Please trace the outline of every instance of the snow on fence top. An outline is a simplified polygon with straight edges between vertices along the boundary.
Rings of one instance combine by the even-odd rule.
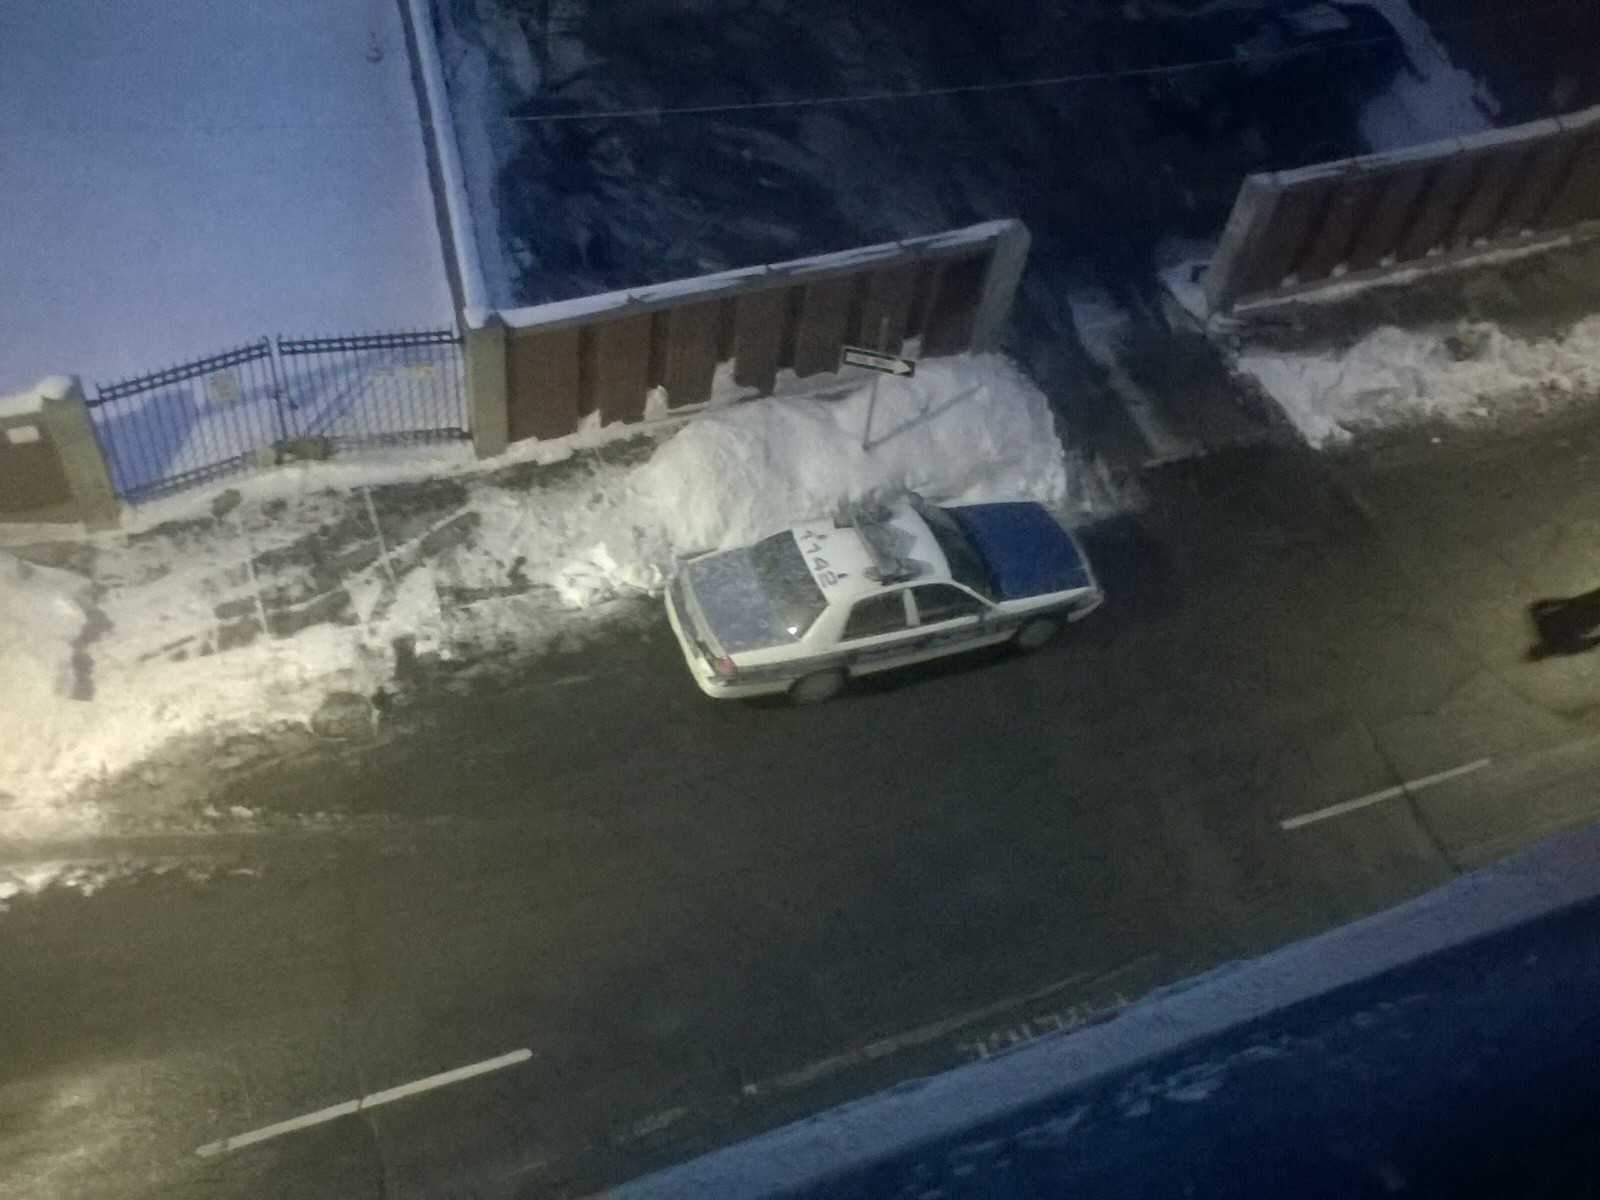
[[[40,411],[46,399],[62,399],[72,390],[72,380],[65,376],[55,375],[44,378],[32,388],[0,398],[0,419],[33,415]]]
[[[1015,218],[985,222],[956,230],[777,263],[732,270],[687,279],[501,311],[499,315],[511,329],[563,325],[624,308],[642,311],[699,295],[782,286],[800,279],[857,269],[873,263],[978,245],[999,238],[1019,225]],[[472,327],[482,328],[481,320]]]
[[[465,187],[460,153],[450,113],[429,0],[406,0],[409,19],[416,41],[429,122],[433,131],[444,206],[462,290],[463,317],[473,328],[481,327],[491,307]]]

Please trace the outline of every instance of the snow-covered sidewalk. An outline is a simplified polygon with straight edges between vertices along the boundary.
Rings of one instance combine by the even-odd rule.
[[[415,661],[538,653],[554,639],[607,620],[608,601],[656,593],[677,555],[745,543],[870,491],[908,487],[943,501],[1031,495],[1081,524],[1116,504],[1092,470],[1064,453],[1045,398],[1005,358],[977,356],[923,362],[912,380],[883,380],[867,431],[870,388],[862,379],[835,384],[831,392],[748,401],[650,425],[587,431],[558,443],[525,445],[507,459],[478,465],[454,447],[417,458],[301,465],[139,509],[130,528],[81,543],[36,543],[0,553],[0,668],[21,721],[0,751],[0,840],[91,834],[137,814],[107,814],[86,798],[83,786],[115,776],[180,738],[292,724],[313,726],[334,711],[345,729]]]

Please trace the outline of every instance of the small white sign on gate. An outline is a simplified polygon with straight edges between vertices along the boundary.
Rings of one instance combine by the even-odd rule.
[[[241,392],[240,383],[237,372],[231,369],[213,373],[206,376],[206,397],[209,403],[214,406],[235,402],[240,399]]]

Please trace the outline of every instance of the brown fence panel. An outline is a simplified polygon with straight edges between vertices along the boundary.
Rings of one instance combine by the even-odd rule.
[[[1338,184],[1336,180],[1322,178],[1287,191],[1280,202],[1271,225],[1258,244],[1251,278],[1258,287],[1273,287],[1298,270],[1305,250],[1321,223]]]
[[[582,377],[593,393],[579,407],[586,411],[600,411],[603,422],[639,420],[643,417],[647,395],[651,386],[650,374],[652,337],[652,318],[649,313],[600,323],[588,328],[585,340],[586,360]]]
[[[1475,184],[1456,217],[1455,224],[1449,235],[1449,244],[1458,247],[1469,246],[1478,239],[1488,237],[1497,229],[1509,198],[1526,166],[1529,147],[1508,147],[1502,152],[1483,157]]]
[[[668,404],[673,407],[702,402],[710,398],[718,357],[721,328],[721,305],[719,301],[709,301],[666,310],[657,316],[657,327],[664,339],[664,349],[662,383],[666,387]]]
[[[890,353],[898,353],[907,337],[912,306],[917,287],[919,275],[917,264],[901,264],[880,270],[869,276],[859,319],[851,339],[856,344]]]
[[[738,299],[735,320],[734,349],[735,360],[734,381],[741,386],[754,387],[762,394],[770,393],[775,385],[777,372],[783,364],[782,359],[790,301],[794,289],[773,290],[746,294]]]
[[[1398,257],[1407,260],[1421,258],[1431,250],[1445,244],[1458,216],[1470,195],[1484,163],[1477,155],[1463,155],[1444,162],[1437,168],[1419,201],[1411,222],[1398,247]]]
[[[916,264],[914,281],[907,316],[907,337],[920,337],[924,335],[935,290],[942,266],[938,259],[927,259]]]
[[[1498,232],[1500,236],[1511,236],[1543,226],[1545,213],[1553,196],[1567,177],[1583,136],[1576,132],[1562,130],[1536,145],[1527,158],[1520,178],[1506,202]]]
[[[508,426],[509,440],[559,437],[572,432],[577,426],[583,407],[582,384],[582,327],[572,326],[550,329],[538,328],[510,331],[506,351]]]
[[[1600,131],[1592,133],[1577,146],[1565,179],[1553,196],[1543,215],[1543,222],[1550,227],[1600,219]]]
[[[978,298],[981,293],[989,259],[986,254],[948,259],[940,263],[932,288],[922,332],[922,353],[931,356],[953,353],[966,346],[970,337]]]
[[[1357,270],[1376,266],[1388,255],[1397,254],[1399,243],[1431,175],[1432,167],[1426,165],[1402,170],[1383,176],[1367,217],[1352,242],[1346,260],[1350,269]]]
[[[1244,298],[1268,296],[1291,285],[1310,285],[1333,276],[1419,260],[1440,251],[1461,252],[1489,239],[1555,231],[1600,218],[1600,108],[1420,147],[1246,179],[1204,284],[1210,305],[1223,310]]]
[[[840,345],[845,342],[858,281],[858,276],[850,275],[816,281],[805,286],[796,338],[793,367],[797,375],[803,377],[838,370]]]
[[[1359,176],[1340,181],[1328,198],[1322,220],[1310,239],[1297,273],[1303,278],[1325,278],[1346,259],[1357,232],[1366,222],[1380,187],[1379,179]]]
[[[504,364],[486,349],[477,355],[473,399],[480,429],[501,428],[495,414],[504,413],[508,441],[570,434],[585,415],[598,411],[604,422],[640,420],[651,388],[663,385],[672,408],[709,401],[719,364],[731,362],[736,383],[769,395],[785,367],[802,377],[837,372],[842,345],[855,342],[899,352],[908,337],[921,335],[924,356],[966,351],[975,339],[992,346],[1004,322],[1030,243],[1021,222],[1010,220],[807,259],[494,314],[468,340],[498,348],[481,330],[504,328]],[[479,442],[479,453],[495,454],[505,443],[486,436]]]

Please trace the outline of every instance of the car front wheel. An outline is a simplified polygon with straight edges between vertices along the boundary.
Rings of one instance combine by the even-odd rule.
[[[1057,634],[1058,626],[1056,622],[1047,618],[1035,618],[1024,623],[1013,637],[1013,644],[1022,651],[1035,651],[1047,643]]]
[[[828,701],[838,694],[844,685],[845,679],[843,670],[831,669],[812,673],[801,678],[791,685],[788,695],[791,703],[798,705],[818,704]]]

